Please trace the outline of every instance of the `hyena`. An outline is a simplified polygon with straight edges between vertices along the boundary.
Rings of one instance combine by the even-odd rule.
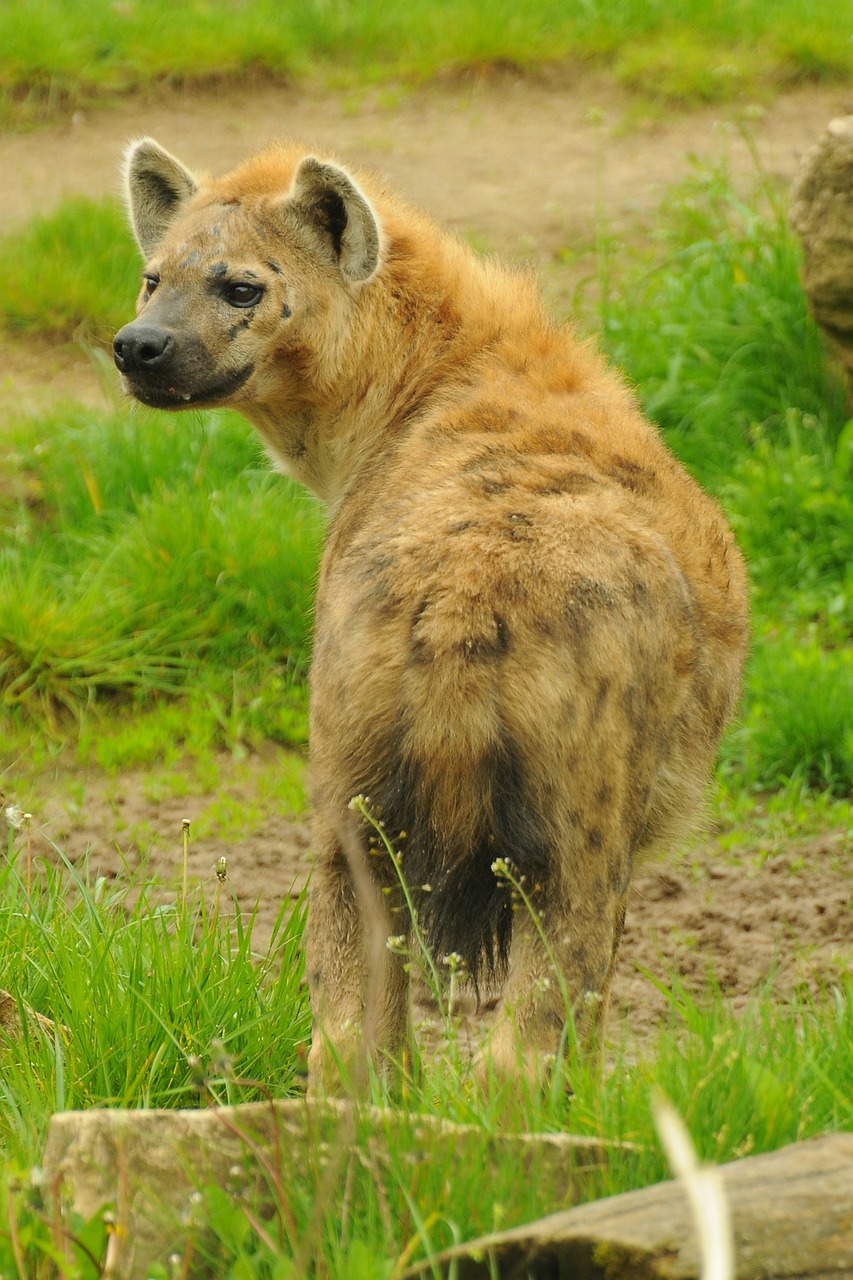
[[[150,138],[129,150],[125,179],[131,219],[145,262],[138,314],[115,338],[115,360],[130,394],[156,409],[234,406],[258,429],[276,465],[314,491],[329,507],[328,535],[318,585],[311,683],[310,747],[315,861],[310,893],[306,962],[316,1028],[309,1060],[309,1087],[326,1087],[363,1041],[368,988],[375,994],[371,1040],[378,1057],[395,1054],[406,1034],[409,992],[406,960],[392,948],[372,949],[361,886],[367,881],[393,906],[401,869],[422,931],[437,960],[457,952],[478,991],[502,988],[487,1060],[500,1075],[539,1074],[557,1051],[572,1013],[582,1037],[598,1027],[606,1009],[634,865],[653,850],[669,845],[695,822],[724,727],[738,700],[748,632],[745,568],[722,512],[675,460],[624,384],[589,344],[550,322],[532,280],[476,253],[373,181],[291,145],[269,149],[222,178],[198,177]],[[363,795],[401,858],[365,857],[369,832],[347,813],[356,795]],[[526,889],[532,909],[520,909],[500,867]],[[400,913],[386,919],[385,934],[406,933]]]

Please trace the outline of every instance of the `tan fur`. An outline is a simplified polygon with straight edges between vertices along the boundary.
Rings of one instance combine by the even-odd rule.
[[[399,848],[424,928],[438,950],[461,952],[479,984],[506,977],[491,1053],[498,1071],[539,1070],[561,1041],[567,992],[582,1033],[603,1017],[636,859],[681,837],[695,821],[722,732],[736,704],[747,643],[747,598],[743,564],[721,512],[675,461],[624,385],[591,347],[547,320],[533,282],[477,255],[373,184],[290,147],[272,149],[222,179],[197,181],[148,140],[131,152],[127,175],[131,209],[159,285],[116,343],[120,366],[129,364],[140,327],[171,339],[163,370],[129,372],[128,389],[150,404],[230,403],[256,424],[277,464],[329,503],[329,532],[318,591],[312,685],[311,750],[316,856],[308,939],[308,967],[317,1029],[310,1064],[313,1084],[330,1081],[335,1056],[351,1057],[362,1026],[367,983],[363,895],[356,892],[347,835],[347,803],[363,792]],[[388,1053],[399,1047],[406,1025],[407,982],[402,960],[387,952],[374,1035]],[[516,910],[491,867],[507,858],[533,896],[542,923]],[[240,312],[221,300],[222,263],[231,279],[256,278],[265,290],[257,305]],[[372,881],[392,891],[396,878],[386,859],[372,858]],[[241,386],[220,396],[215,388],[240,376]],[[405,931],[397,913],[390,932]]]

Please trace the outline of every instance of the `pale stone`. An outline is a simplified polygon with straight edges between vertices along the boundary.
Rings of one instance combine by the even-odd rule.
[[[819,143],[806,154],[792,196],[791,220],[802,241],[804,257],[803,284],[814,316],[830,340],[849,375],[853,376],[853,115],[833,120]]]

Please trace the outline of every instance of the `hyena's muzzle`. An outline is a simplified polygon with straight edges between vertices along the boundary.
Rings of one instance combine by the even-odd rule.
[[[178,323],[153,322],[149,313],[124,326],[114,338],[114,357],[116,365],[124,377],[125,387],[136,399],[151,407],[168,409],[217,404],[231,398],[252,376],[255,366],[250,362],[231,370],[222,370],[203,341]]]

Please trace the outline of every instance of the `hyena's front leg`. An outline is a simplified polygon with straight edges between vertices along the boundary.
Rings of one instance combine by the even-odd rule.
[[[523,903],[516,909],[508,975],[498,1016],[484,1054],[480,1073],[485,1080],[492,1072],[499,1081],[524,1075],[533,1085],[545,1082],[562,1044],[571,1047],[565,1040],[567,1024],[573,1019],[579,1047],[591,1047],[604,1023],[624,924],[627,893],[612,892],[595,912],[589,909],[589,903],[579,903],[575,909],[565,894],[555,894],[536,918]]]
[[[408,1005],[408,980],[400,956],[390,953],[386,944],[390,931],[380,892],[355,841],[352,849],[345,850],[332,834],[324,833],[318,820],[316,826],[318,860],[311,882],[306,947],[306,961],[313,1016],[312,1043],[308,1061],[310,1093],[341,1093],[364,1085],[368,1060],[373,1054],[380,1070],[401,1043],[405,1034]]]

